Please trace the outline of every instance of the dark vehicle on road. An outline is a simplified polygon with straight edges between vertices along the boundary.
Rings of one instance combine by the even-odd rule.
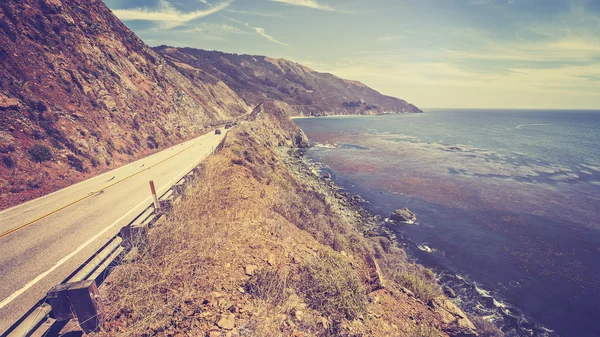
[[[221,134],[221,130],[220,129],[216,129],[215,131],[215,135],[220,135]]]

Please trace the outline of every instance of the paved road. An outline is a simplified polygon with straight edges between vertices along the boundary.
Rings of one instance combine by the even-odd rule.
[[[0,239],[0,334],[4,331],[39,300],[43,298],[49,289],[63,280],[151,202],[148,180],[154,180],[159,196],[186,173],[210,154],[224,136],[225,132],[221,136],[210,133],[160,152],[143,159],[48,195],[0,212],[0,235],[83,197],[89,197]],[[113,186],[108,186],[128,177],[129,178]],[[95,195],[90,193],[103,190]]]

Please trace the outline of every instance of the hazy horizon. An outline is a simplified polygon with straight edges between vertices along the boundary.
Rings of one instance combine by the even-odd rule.
[[[289,59],[321,72],[330,72],[340,77],[360,81],[384,94],[402,98],[420,107],[429,106],[449,108],[600,109],[600,2],[589,0],[409,0],[401,2],[389,0],[362,1],[358,0],[237,0],[104,0],[114,13],[151,46],[166,45],[197,48],[244,54],[256,54]]]

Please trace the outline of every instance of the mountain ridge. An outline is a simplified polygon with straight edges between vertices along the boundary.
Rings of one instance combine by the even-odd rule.
[[[260,56],[247,56],[189,49],[150,48],[120,21],[101,0],[92,0],[81,3],[75,0],[9,0],[0,3],[0,173],[1,209],[35,198],[181,142],[205,132],[212,126],[249,113],[260,104],[271,101],[286,115],[375,114],[390,112],[421,112],[415,106],[395,98],[382,95],[359,82],[344,80],[331,74],[320,73],[291,61]]]
[[[330,73],[322,73],[293,61],[281,58],[276,59],[266,56],[228,53],[191,48],[177,48],[164,45],[152,48],[190,79],[201,78],[201,79],[218,78],[239,94],[248,103],[254,105],[269,100],[280,100],[294,108],[292,114],[313,116],[345,114],[363,114],[368,115],[388,113],[422,112],[419,108],[401,99],[381,94],[359,81],[340,78]]]

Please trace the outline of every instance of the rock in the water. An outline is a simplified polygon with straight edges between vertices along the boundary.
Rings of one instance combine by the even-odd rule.
[[[323,176],[324,179],[331,179],[331,175],[328,173],[324,173]]]
[[[451,288],[447,286],[444,286],[443,289],[443,291],[446,295],[447,296],[451,298],[456,298],[457,296],[454,290]]]
[[[468,319],[465,313],[461,310],[452,302],[448,299],[442,296],[431,299],[427,304],[439,315],[440,321],[442,324],[442,330],[452,337],[477,337],[478,335],[477,330],[473,323]]]
[[[390,218],[392,220],[405,223],[412,224],[416,221],[416,215],[407,208],[403,208],[397,210],[393,212]]]
[[[233,314],[224,314],[226,315],[221,315],[216,323],[218,327],[219,327],[226,330],[232,330],[235,326],[235,315]]]

